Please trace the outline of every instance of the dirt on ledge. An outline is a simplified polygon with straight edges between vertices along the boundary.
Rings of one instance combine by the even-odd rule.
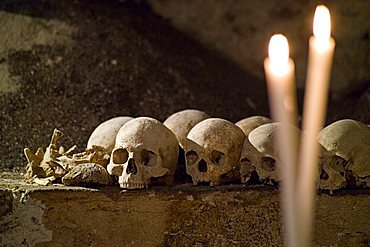
[[[260,186],[231,185],[210,187],[187,184],[169,187],[153,186],[146,190],[125,191],[115,187],[88,188],[57,185],[49,186],[38,186],[25,183],[17,173],[0,173],[0,243],[9,246],[33,245],[42,246],[114,246],[118,244],[124,246],[283,246],[283,233],[279,202],[279,192],[276,187]],[[319,192],[316,198],[316,213],[314,237],[314,246],[368,246],[370,239],[369,214],[370,190],[341,190],[331,195]]]

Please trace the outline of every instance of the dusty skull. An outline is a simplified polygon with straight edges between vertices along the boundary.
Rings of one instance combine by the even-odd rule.
[[[264,182],[271,183],[277,182],[283,179],[281,170],[284,167],[278,164],[281,164],[281,159],[274,143],[277,137],[278,133],[278,129],[281,128],[281,123],[268,123],[260,126],[256,128],[249,133],[248,138],[250,142],[261,154],[261,161],[256,163],[256,171],[258,174],[260,180]],[[295,135],[300,136],[300,129],[294,126],[290,126]]]
[[[133,119],[132,117],[122,116],[124,117],[116,117],[108,120],[100,124],[92,133],[88,140],[87,145],[87,149],[91,149],[93,145],[98,146],[100,146],[106,149],[108,153],[111,153],[113,148],[114,148],[116,136],[120,128],[127,122]]]
[[[319,166],[320,170],[318,188],[326,190],[334,190],[338,189],[343,188],[347,185],[345,175],[345,168],[347,164],[347,161],[331,152],[327,151],[324,147],[321,146],[321,150],[319,160]]]
[[[329,151],[333,153],[347,162],[345,169],[345,174],[348,184],[355,186],[363,186],[370,187],[370,127],[358,121],[349,119],[345,119],[333,123],[326,127],[319,133],[318,138],[319,142]]]
[[[240,167],[241,183],[245,183],[251,180],[251,176],[257,172],[255,167],[260,167],[262,166],[261,162],[263,161],[263,157],[261,153],[251,144],[248,138],[249,133],[254,129],[264,124],[273,122],[270,119],[262,116],[252,116],[239,121],[236,124],[244,133],[247,137],[244,142],[242,151],[240,159]]]
[[[243,132],[237,126],[230,122],[222,119],[214,118],[210,118],[199,123],[192,128],[187,137],[187,143],[185,151],[186,161],[186,171],[192,178],[193,183],[196,185],[200,182],[209,182],[211,186],[220,184],[225,181],[240,179],[239,171],[240,167],[239,162],[240,155],[245,136]]]
[[[210,117],[205,113],[201,111],[189,109],[190,110],[183,110],[173,114],[164,121],[164,125],[170,129],[176,136],[178,140],[179,144],[179,152],[178,167],[175,174],[175,177],[177,181],[186,183],[191,181],[191,178],[186,174],[185,161],[184,149],[186,144],[186,137],[189,132],[195,125]]]
[[[197,110],[184,110],[173,114],[165,120],[163,124],[173,132],[176,136],[179,142],[179,145],[183,148],[185,147],[186,143],[186,138],[189,132],[195,125],[204,120],[208,118],[210,118],[209,115],[204,112]]]
[[[110,162],[108,166],[108,173],[119,177],[119,183],[121,188],[132,189],[137,189],[147,187],[151,178],[161,178],[165,184],[169,185],[173,183],[173,177],[176,169],[178,156],[178,144],[176,136],[170,130],[157,120],[147,117],[139,117],[127,122],[119,131],[116,137],[115,147],[112,152]]]
[[[264,124],[271,123],[272,123],[272,120],[266,117],[262,116],[253,116],[241,120],[236,123],[237,126],[242,129],[246,136],[248,136],[251,131],[256,128]]]

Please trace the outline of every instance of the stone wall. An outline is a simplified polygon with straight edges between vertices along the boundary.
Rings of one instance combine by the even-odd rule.
[[[29,147],[34,151],[39,147],[46,147],[54,128],[58,128],[66,134],[62,144],[68,147],[76,143],[81,151],[86,145],[87,139],[96,126],[106,120],[116,116],[150,116],[162,121],[174,112],[189,108],[202,110],[215,117],[221,117],[233,121],[255,114],[268,115],[265,83],[249,75],[218,54],[209,51],[173,28],[168,23],[152,13],[149,7],[144,4],[92,1],[0,1],[0,166],[12,169],[24,166],[23,147]]]
[[[278,190],[272,187],[246,187],[241,185],[212,187],[194,187],[190,185],[184,185],[173,187],[154,187],[148,190],[138,191],[121,191],[117,188],[90,189],[78,187],[50,186],[42,187],[26,184],[11,176],[7,178],[2,173],[0,186],[0,246],[74,246],[257,246],[283,246],[283,232],[281,225]],[[370,203],[370,191],[348,191],[338,193],[332,196],[325,194],[318,195],[316,199],[317,206],[314,233],[314,246],[347,246],[366,247],[370,242]]]
[[[289,41],[291,55],[296,62],[297,76],[297,83],[300,88],[304,88],[304,80],[306,67],[308,39],[312,32],[312,23],[315,6],[323,1],[287,1],[279,0],[257,1],[249,0],[235,1],[231,0],[223,1],[208,0],[204,1],[170,0],[148,0],[154,11],[168,20],[176,27],[203,43],[212,47],[231,59],[251,74],[262,79],[263,75],[262,63],[267,54],[267,50],[269,39],[273,33],[282,33],[286,35]],[[362,90],[369,86],[370,76],[369,70],[370,64],[370,46],[369,37],[370,29],[369,18],[370,6],[368,1],[362,0],[357,1],[338,0],[334,1],[324,1],[331,11],[332,27],[332,34],[336,40],[336,47],[331,84],[332,94],[346,95],[352,92]]]

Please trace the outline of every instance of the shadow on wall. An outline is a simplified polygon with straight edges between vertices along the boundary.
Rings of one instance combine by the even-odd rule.
[[[307,56],[308,37],[312,34],[312,24],[315,7],[324,1],[278,1],[274,0],[256,1],[243,0],[239,1],[199,1],[165,0],[160,1],[148,0],[154,11],[168,20],[175,26],[203,43],[208,44],[230,58],[251,74],[263,79],[263,71],[258,68],[267,54],[267,47],[269,39],[273,33],[282,33],[286,35],[289,41],[290,51],[296,63],[297,83],[301,89],[304,85]],[[336,0],[323,2],[331,9],[332,33],[336,41],[336,49],[332,76],[331,91],[337,96],[345,96],[369,86],[370,75],[369,70],[370,65],[369,20],[370,4],[366,1],[356,1]]]
[[[261,65],[267,54],[268,41],[273,33],[284,33],[289,40],[290,52],[296,63],[297,84],[299,89],[299,99],[303,98],[303,93],[306,69],[308,39],[312,32],[312,24],[315,7],[324,1],[277,1],[273,0],[257,1],[242,0],[238,1],[199,1],[165,0],[159,1],[147,0],[153,10],[180,30],[184,31],[202,43],[212,47],[238,64],[250,74],[262,79],[264,75]],[[333,0],[324,2],[331,11],[332,29],[332,34],[336,40],[336,48],[330,86],[331,88],[327,124],[342,118],[352,118],[370,124],[370,75],[369,70],[370,62],[369,21],[370,4],[366,1]]]
[[[62,130],[68,138],[63,141],[63,145],[68,147],[76,143],[80,149],[84,148],[91,132],[100,122],[115,116],[149,116],[163,120],[172,113],[181,109],[194,108],[202,110],[213,116],[235,121],[248,116],[257,114],[268,115],[265,82],[247,74],[237,66],[213,51],[208,50],[174,29],[165,21],[151,12],[150,8],[144,4],[91,1],[3,1],[0,5],[0,23],[3,29],[0,41],[0,88],[0,168],[18,168],[24,166],[23,147],[30,147],[34,152],[37,147],[46,146],[54,127]]]

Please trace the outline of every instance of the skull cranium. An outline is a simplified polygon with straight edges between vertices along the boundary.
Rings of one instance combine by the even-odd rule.
[[[100,146],[106,149],[108,153],[111,153],[114,147],[115,143],[115,139],[118,132],[121,127],[127,122],[133,119],[132,117],[122,116],[124,117],[116,117],[108,120],[100,124],[92,133],[88,140],[87,145],[87,149],[91,149],[93,145],[98,146]]]
[[[358,121],[350,119],[344,119],[333,123],[326,127],[319,133],[318,138],[319,142],[329,151],[346,161],[345,172],[347,183],[352,186],[369,187],[370,185],[370,127]]]
[[[163,124],[171,130],[176,136],[178,140],[179,144],[179,153],[178,168],[175,174],[176,180],[180,182],[190,182],[191,178],[186,174],[185,161],[184,149],[186,145],[186,138],[191,129],[197,124],[206,119],[210,117],[204,112],[197,110],[187,109],[189,110],[183,110],[173,114],[166,119]]]
[[[151,178],[160,178],[167,185],[172,184],[174,173],[176,169],[178,156],[178,143],[175,135],[170,130],[157,120],[147,117],[139,117],[127,122],[119,131],[116,137],[116,143],[111,155],[111,159],[108,168],[108,173],[119,177],[119,183],[121,188],[132,189],[140,189],[148,186]]]
[[[260,167],[262,166],[261,162],[263,161],[263,157],[261,153],[251,144],[248,138],[249,133],[254,129],[264,124],[273,122],[270,119],[262,116],[252,116],[239,121],[235,124],[243,131],[247,138],[245,139],[240,159],[240,165],[241,183],[253,182],[257,182],[252,180],[257,180],[257,176],[252,175],[259,175],[256,171],[256,167]]]
[[[211,186],[220,184],[225,181],[239,179],[239,171],[240,167],[239,162],[240,155],[245,136],[243,132],[237,126],[230,122],[219,118],[209,118],[199,123],[192,128],[187,137],[187,143],[185,151],[186,161],[186,171],[192,178],[193,183],[196,185],[200,182],[209,182]]]
[[[248,138],[250,142],[261,154],[260,161],[256,163],[256,170],[258,174],[260,180],[266,183],[273,183],[281,181],[284,178],[280,175],[284,173],[281,170],[285,168],[282,165],[280,154],[276,147],[275,142],[277,138],[278,134],[278,130],[282,127],[282,123],[270,123],[259,126],[250,132]],[[297,127],[293,126],[289,126],[293,134],[298,137],[301,131]]]
[[[209,115],[204,112],[197,110],[193,110],[189,109],[191,110],[184,110],[173,114],[164,121],[163,124],[173,132],[176,136],[179,142],[179,145],[183,148],[185,147],[186,143],[186,138],[189,132],[195,125],[204,120],[210,117],[209,116]]]

